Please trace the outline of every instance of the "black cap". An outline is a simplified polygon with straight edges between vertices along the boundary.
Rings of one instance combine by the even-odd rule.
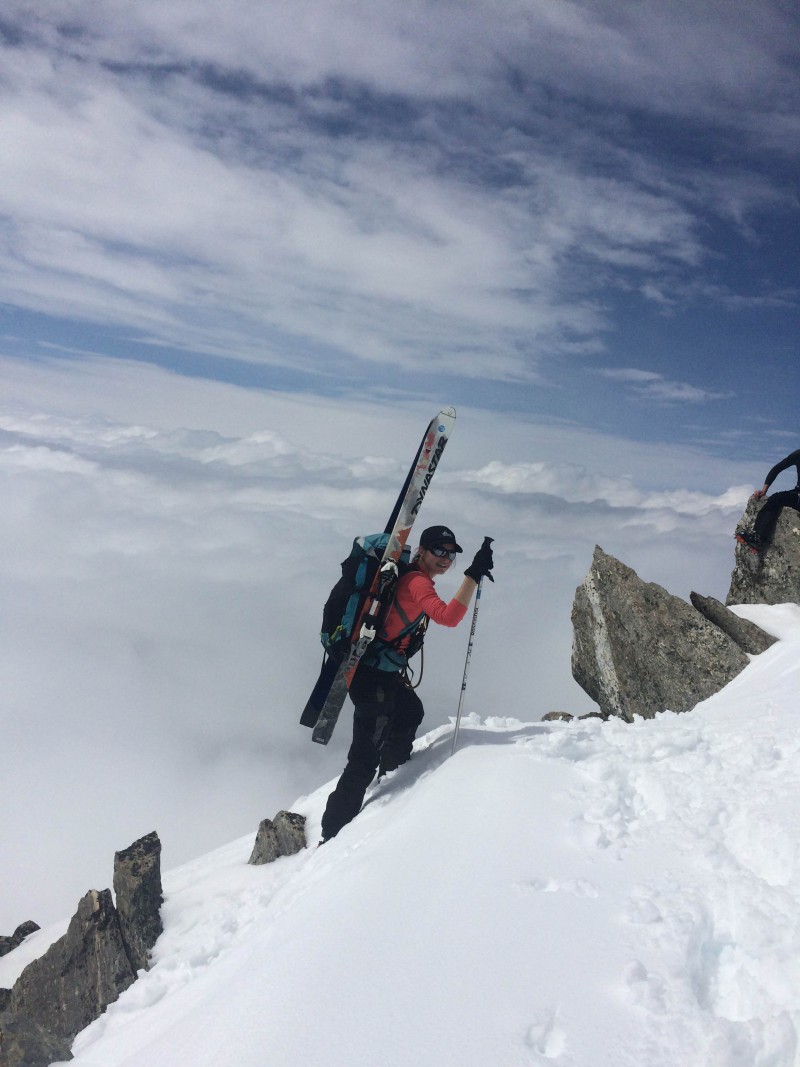
[[[420,546],[424,548],[430,548],[439,546],[445,544],[454,544],[456,552],[463,552],[463,549],[457,544],[455,536],[452,530],[445,526],[440,525],[430,527],[424,530],[420,538]]]

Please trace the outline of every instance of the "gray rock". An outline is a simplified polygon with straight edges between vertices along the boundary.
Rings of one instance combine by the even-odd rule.
[[[259,825],[253,850],[248,862],[256,866],[272,862],[282,856],[292,855],[306,848],[305,827],[305,816],[287,811],[280,811],[276,816],[274,821],[265,818]]]
[[[150,952],[163,929],[160,913],[160,908],[163,902],[160,869],[161,844],[157,834],[153,832],[138,840],[126,849],[115,853],[113,885],[122,936],[129,959],[134,970],[148,969]]]
[[[248,863],[254,865],[260,865],[273,862],[281,855],[278,839],[274,824],[271,819],[266,818],[259,824],[253,849]]]
[[[0,988],[0,1013],[5,1012],[10,1005],[11,989],[5,988]]]
[[[12,936],[0,936],[0,958],[20,945],[24,939],[32,933],[41,928],[33,921],[26,921],[18,926]]]
[[[694,591],[690,593],[690,602],[701,614],[725,633],[746,653],[757,656],[773,645],[777,639],[753,623],[738,616],[713,597],[704,597]]]
[[[575,721],[579,721],[591,718],[596,718],[605,719],[606,717],[599,710],[575,716],[574,714],[562,711],[552,711],[547,713],[542,716],[540,721],[544,722],[553,721],[563,721],[568,722]]]
[[[31,1019],[5,1013],[0,1015],[0,1066],[5,1067],[47,1067],[55,1061],[68,1061],[73,1059],[70,1049],[71,1040],[60,1038],[48,1032]]]
[[[16,1018],[26,1019],[55,1037],[70,1041],[86,1026],[100,1015],[135,979],[136,975],[128,957],[110,890],[92,891],[82,898],[64,936],[50,946],[43,956],[33,961],[23,970],[12,989],[10,1009]]]
[[[286,856],[293,855],[303,850],[307,845],[305,833],[305,816],[300,814],[282,810],[275,816],[274,825],[278,840],[281,855]]]
[[[779,518],[772,545],[760,556],[735,542],[735,563],[725,604],[765,604],[800,603],[800,515],[792,509],[784,509]],[[756,515],[764,501],[751,498],[736,528],[751,528]]]
[[[599,706],[604,716],[614,715],[630,722],[637,715],[649,718],[664,710],[684,712],[722,688],[748,664],[747,656],[730,638],[690,606],[655,583],[644,583],[633,570],[596,547],[589,573],[575,594],[572,613],[573,631],[572,672],[576,681]]]

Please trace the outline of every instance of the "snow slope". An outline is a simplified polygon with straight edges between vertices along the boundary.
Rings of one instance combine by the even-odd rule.
[[[605,1067],[786,1067],[796,1064],[800,1001],[800,727],[796,710],[800,673],[800,607],[736,609],[782,638],[721,692],[689,713],[636,722],[527,723],[521,718],[468,718],[453,758],[449,726],[420,738],[412,761],[371,791],[361,815],[332,842],[262,868],[247,866],[254,833],[164,876],[164,934],[155,948],[155,966],[74,1042],[76,1067],[481,1067]],[[308,816],[309,839],[315,843],[329,785],[291,806]],[[0,984],[6,984],[13,953],[0,962]]]

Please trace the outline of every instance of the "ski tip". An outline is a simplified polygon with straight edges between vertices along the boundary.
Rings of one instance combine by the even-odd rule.
[[[456,417],[456,411],[454,407],[450,406],[444,407],[440,410],[440,415],[453,419],[457,418]]]

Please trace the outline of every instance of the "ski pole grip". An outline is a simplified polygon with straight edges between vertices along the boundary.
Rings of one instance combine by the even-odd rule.
[[[494,540],[493,537],[485,536],[481,548],[484,549],[489,549]],[[495,582],[492,574],[487,572],[487,576],[491,582]]]

